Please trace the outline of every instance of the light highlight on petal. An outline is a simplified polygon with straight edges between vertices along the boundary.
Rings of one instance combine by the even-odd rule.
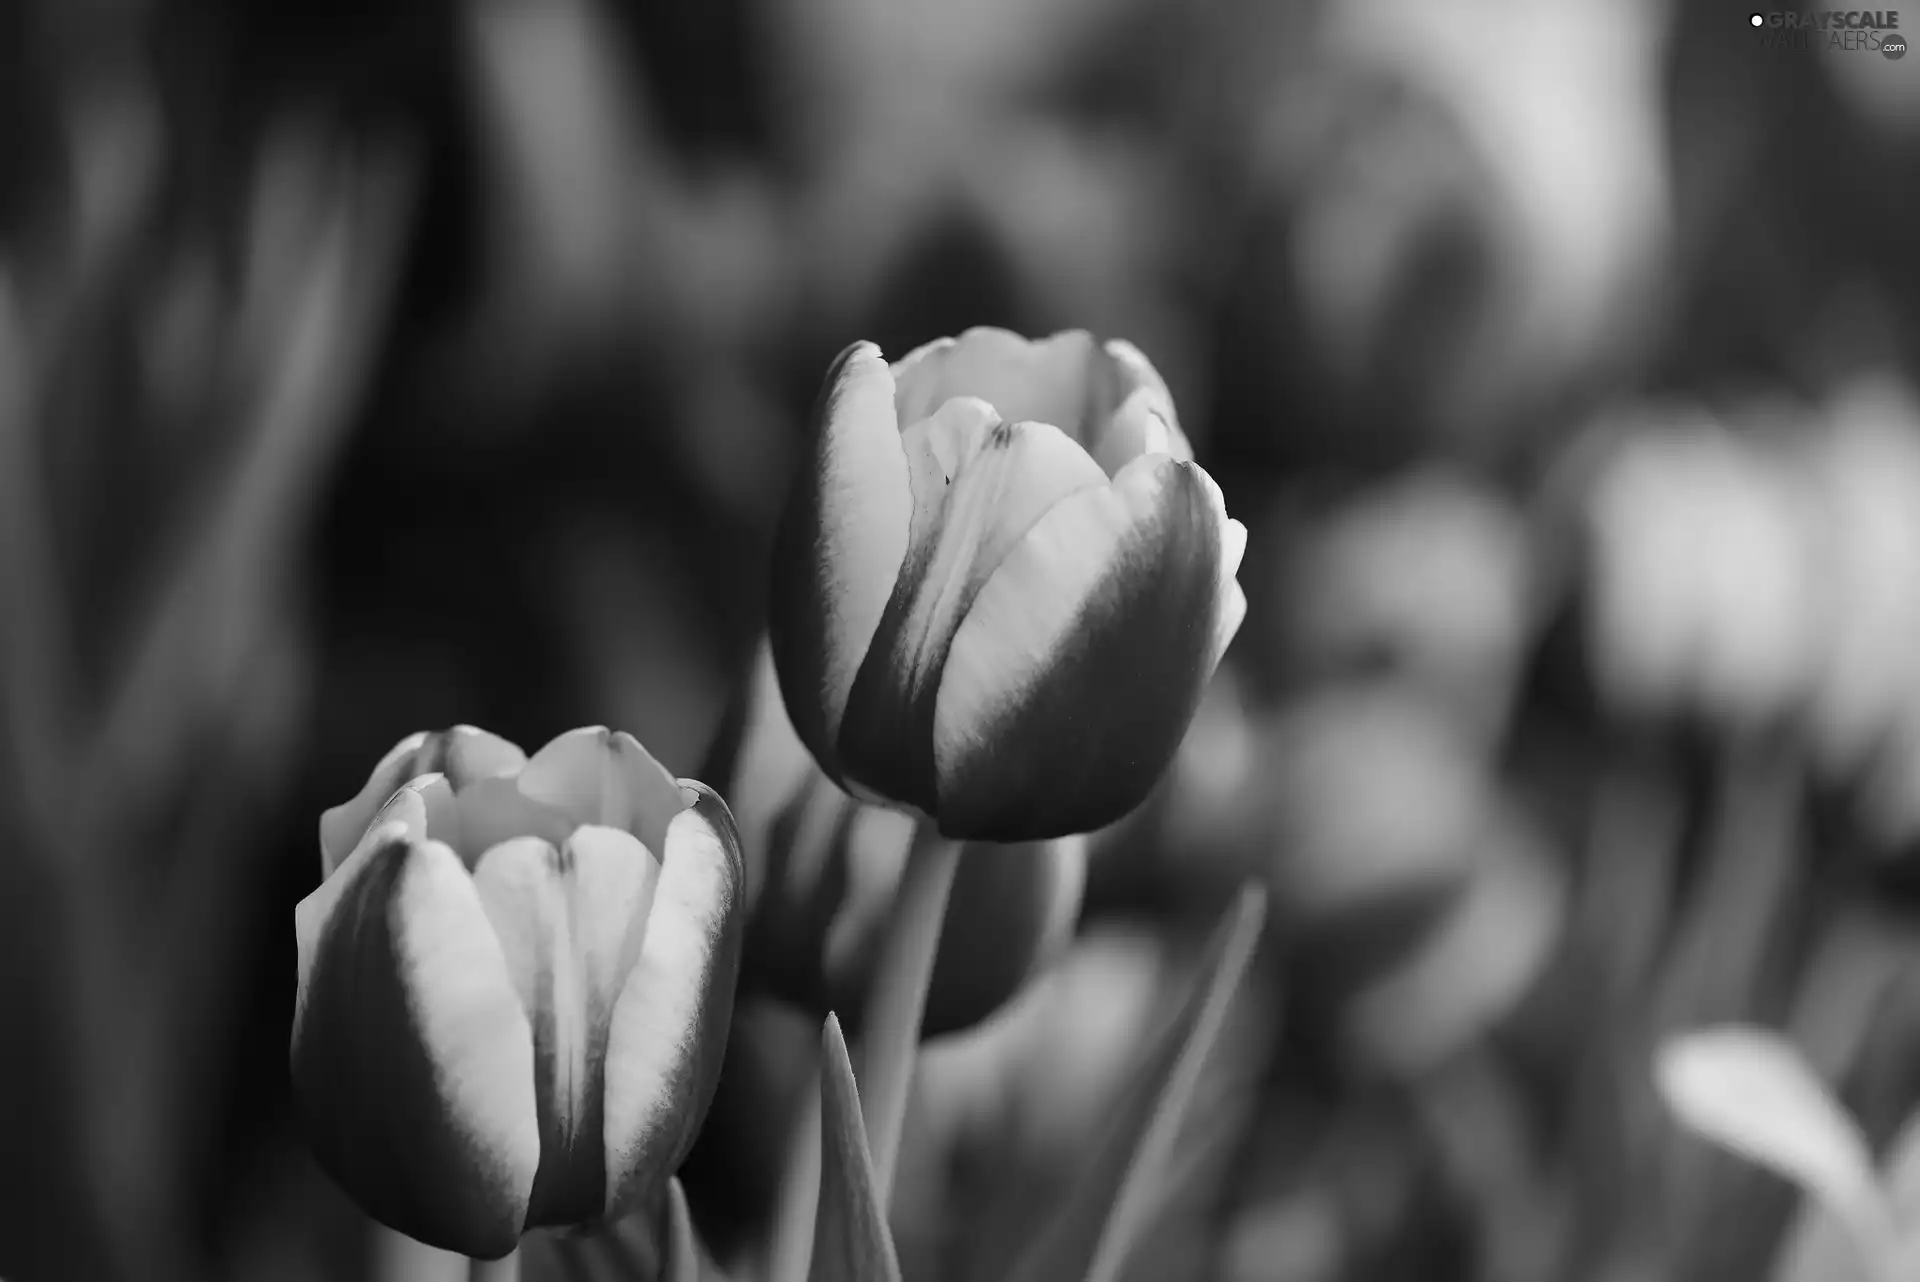
[[[318,1161],[375,1217],[423,1243],[492,1259],[510,1252],[522,1230],[540,1156],[531,1031],[470,877],[453,851],[438,842],[408,843],[396,825],[365,845],[295,913],[301,960],[291,1059],[293,1089]]]
[[[402,786],[421,775],[440,773],[446,775],[452,787],[460,790],[476,779],[516,773],[527,760],[517,745],[476,727],[460,724],[440,732],[418,732],[402,740],[381,759],[360,792],[351,801],[323,812],[320,825],[323,876],[328,875],[354,848],[383,804]]]
[[[888,601],[908,547],[912,499],[894,406],[894,379],[876,346],[858,342],[844,351],[828,374],[816,412],[816,439],[790,499],[774,547],[770,639],[783,687],[792,692],[794,728],[829,774],[838,775],[834,744],[855,678]]]
[[[651,1193],[650,1183],[670,1176],[690,1149],[711,1101],[727,1039],[744,924],[739,905],[744,871],[737,833],[724,801],[705,785],[682,780],[691,800],[669,827],[654,905],[638,960],[614,1008],[606,1046],[604,1137],[606,1160],[606,1213],[615,1214]]]
[[[660,867],[634,837],[615,828],[581,827],[560,850],[533,836],[497,844],[479,860],[472,881],[500,943],[509,976],[533,1024],[533,1087],[539,1106],[541,1157],[528,1212],[529,1225],[576,1223],[596,1218],[605,1201],[605,1169],[601,1138],[605,1038],[614,1005],[641,951]]]
[[[668,823],[686,805],[674,777],[631,735],[601,727],[590,727],[563,733],[541,749],[518,775],[518,787],[525,796],[564,811],[575,823],[601,825],[633,832],[650,851],[662,848]]]
[[[1043,516],[983,587],[953,641],[941,682],[933,728],[940,826],[950,836],[1012,841],[1090,831],[1117,819],[1141,799],[1171,759],[1212,669],[1221,608],[1224,517],[1213,484],[1197,466],[1155,454],[1130,464],[1111,486],[1072,495]]]
[[[838,748],[844,775],[878,793],[932,811],[936,800],[934,766],[930,749],[934,699],[952,638],[983,584],[1036,522],[1067,495],[1105,485],[1105,476],[1082,449],[1050,423],[1001,421],[984,401],[957,397],[904,433],[914,497],[913,535],[908,555],[853,691]]]

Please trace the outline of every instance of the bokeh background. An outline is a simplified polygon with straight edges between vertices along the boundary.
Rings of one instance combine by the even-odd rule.
[[[409,731],[471,721],[531,746],[580,723],[629,728],[676,772],[720,778],[764,604],[769,538],[818,380],[839,348],[864,336],[891,354],[973,324],[1125,335],[1150,354],[1251,543],[1241,575],[1251,613],[1161,791],[1097,844],[1078,943],[1003,1019],[928,1048],[896,1215],[909,1278],[962,1278],[953,1245],[1008,1242],[1085,1151],[1120,1079],[1242,877],[1269,883],[1275,913],[1137,1279],[1647,1282],[1771,1277],[1796,1194],[1678,1131],[1652,1092],[1648,1056],[1661,1035],[1734,1017],[1784,1029],[1883,1146],[1920,1099],[1920,138],[1920,59],[1763,47],[1744,10],[1716,0],[709,0],[434,0],[258,6],[231,0],[20,0],[0,12],[0,1263],[7,1279],[314,1281],[375,1276],[369,1226],[306,1156],[286,1099],[295,904],[319,879],[314,822]],[[816,1025],[747,993],[714,1120],[686,1175],[697,1220],[719,1254],[763,1229],[778,1168],[760,1112]]]

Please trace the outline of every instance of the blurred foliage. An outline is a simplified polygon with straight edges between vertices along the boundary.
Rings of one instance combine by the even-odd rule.
[[[728,778],[766,590],[766,549],[806,410],[834,351],[863,336],[891,353],[976,323],[1123,334],[1165,373],[1199,454],[1249,527],[1247,623],[1157,796],[1093,842],[1079,940],[999,1017],[929,1046],[894,1213],[907,1278],[949,1277],[957,1234],[991,1242],[1050,1208],[1241,877],[1269,882],[1274,916],[1137,1278],[1738,1280],[1771,1275],[1795,1192],[1679,1129],[1654,1092],[1653,1049],[1676,1031],[1732,1020],[1778,1029],[1845,1105],[1880,1162],[1920,1100],[1920,650],[1920,266],[1906,237],[1920,207],[1920,69],[1870,54],[1763,49],[1724,5],[1658,0],[913,3],[819,0],[499,0],[255,9],[225,0],[35,0],[0,10],[0,989],[9,1032],[0,1069],[0,1274],[13,1280],[387,1277],[363,1218],[314,1171],[287,1110],[293,904],[319,880],[314,817],[360,788],[368,760],[411,730],[470,721],[528,743],[581,723],[626,727],[678,774]],[[718,1104],[684,1177],[694,1223],[723,1264],[758,1249],[819,1024],[772,1001],[742,1001]]]

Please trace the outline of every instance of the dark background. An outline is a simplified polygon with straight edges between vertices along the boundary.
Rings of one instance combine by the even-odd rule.
[[[285,1093],[295,904],[319,879],[314,823],[405,733],[470,721],[531,747],[580,723],[628,728],[679,773],[710,772],[762,618],[769,536],[818,379],[840,347],[869,337],[891,355],[974,324],[1124,335],[1150,354],[1251,543],[1240,575],[1251,611],[1175,771],[1134,822],[1102,839],[1078,946],[1052,996],[1075,1016],[933,1051],[899,1215],[909,1271],[924,1277],[1006,1173],[1069,1165],[1092,1124],[1061,1101],[1097,1098],[1240,877],[1268,878],[1277,906],[1236,1054],[1147,1278],[1265,1279],[1765,1277],[1793,1195],[1673,1129],[1645,1077],[1659,1035],[1732,1017],[1788,1028],[1883,1146],[1920,1096],[1912,838],[1920,828],[1920,558],[1901,522],[1920,512],[1920,253],[1920,60],[1765,48],[1731,4],[1606,0],[1314,3],[1249,0],[728,0],[678,5],[542,0],[258,6],[164,0],[21,0],[0,10],[0,1273],[11,1279],[367,1277],[367,1225],[305,1156]],[[753,1232],[767,1174],[728,1143],[697,1156],[696,1215],[717,1243]],[[1620,457],[1656,481],[1607,489]]]

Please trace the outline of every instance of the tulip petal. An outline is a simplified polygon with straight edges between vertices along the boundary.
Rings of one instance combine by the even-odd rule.
[[[774,547],[769,637],[794,728],[828,774],[838,776],[835,744],[854,681],[887,604],[907,549],[913,509],[907,464],[894,411],[894,382],[877,346],[858,342],[844,351],[827,376],[815,414],[817,437],[782,519]]]
[[[954,638],[939,687],[932,739],[939,780],[938,813],[941,831],[955,837],[1010,841],[1087,832],[1118,819],[1138,803],[1170,762],[1210,675],[1221,607],[1224,512],[1217,489],[1197,465],[1151,454],[1128,466],[1110,486],[1071,495],[1046,514],[988,580]]]
[[[737,831],[723,799],[699,782],[681,781],[693,798],[669,826],[659,886],[639,959],[617,1001],[608,1034],[605,1107],[606,1213],[613,1216],[652,1194],[683,1162],[710,1105],[727,1042],[744,927],[741,897],[744,872]]]
[[[936,799],[931,737],[935,697],[950,642],[981,588],[1006,557],[1049,510],[1072,493],[1105,488],[1106,476],[1083,450],[1056,427],[1042,422],[1001,422],[986,402],[963,397],[948,400],[932,417],[909,427],[902,437],[911,465],[914,518],[909,552],[848,703],[839,746],[844,776],[877,794],[931,812]]]
[[[517,745],[473,726],[458,725],[439,732],[419,732],[404,739],[384,756],[353,800],[323,812],[319,828],[324,875],[328,875],[354,849],[381,806],[403,785],[422,774],[443,773],[456,791],[477,779],[516,773],[527,760]]]
[[[529,1226],[570,1224],[597,1219],[605,1202],[606,1170],[601,1134],[606,1083],[604,1047],[616,1000],[639,958],[660,877],[660,865],[632,834],[606,826],[583,826],[560,849],[533,836],[496,844],[480,859],[472,878],[504,954],[507,971],[532,1022],[533,1072],[541,1135],[540,1161],[526,1216]]]
[[[1098,377],[1108,365],[1087,330],[1068,330],[1036,341],[1002,328],[982,326],[969,329],[956,337],[937,340],[913,351],[894,366],[896,414],[903,430],[935,414],[950,398],[971,397],[987,401],[1003,420],[1050,423],[1078,442],[1083,440],[1083,428],[1092,416],[1109,412],[1119,401],[1116,384],[1108,386]]]
[[[526,795],[515,778],[492,778],[479,781],[453,796],[449,828],[434,834],[454,847],[470,868],[475,866],[490,849],[504,842],[523,837],[535,837],[557,848],[563,845],[579,822],[570,813]],[[430,811],[430,820],[440,818]]]
[[[439,842],[409,842],[404,820],[381,824],[331,878],[297,907],[298,985],[291,1051],[291,1083],[318,1162],[377,1220],[430,1245],[488,1259],[508,1254],[522,1230],[541,1154],[534,1094],[532,1033],[471,880],[454,851]]]
[[[1222,590],[1220,610],[1217,621],[1211,667],[1216,667],[1236,634],[1245,617],[1247,606],[1245,595],[1235,578],[1243,557],[1248,537],[1246,527],[1239,520],[1226,519],[1222,528],[1222,556],[1220,569]],[[1224,498],[1220,498],[1220,510],[1224,514]]]
[[[662,850],[669,821],[686,805],[676,780],[632,735],[591,726],[562,734],[538,751],[517,778],[522,794],[568,813],[576,823],[607,826],[631,832],[651,851]]]
[[[1119,404],[1101,428],[1084,443],[1109,476],[1116,476],[1125,466],[1144,454],[1164,453],[1182,461],[1193,460],[1192,448],[1180,429],[1170,392],[1154,367],[1137,348],[1121,339],[1105,343],[1104,353],[1118,371],[1123,393],[1115,398]]]

